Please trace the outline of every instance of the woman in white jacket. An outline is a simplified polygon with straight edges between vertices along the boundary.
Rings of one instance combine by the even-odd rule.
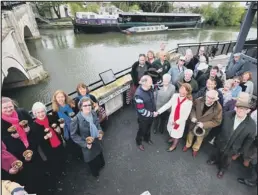
[[[171,138],[169,139],[169,143],[172,143],[171,147],[166,151],[171,152],[175,150],[179,141],[179,140],[183,135],[185,127],[186,121],[188,118],[192,108],[192,98],[191,93],[192,95],[192,90],[190,84],[186,83],[181,84],[181,85],[179,89],[179,93],[175,93],[170,100],[170,101],[163,106],[158,110],[159,115],[170,108],[171,108],[171,112],[167,126],[167,129]]]

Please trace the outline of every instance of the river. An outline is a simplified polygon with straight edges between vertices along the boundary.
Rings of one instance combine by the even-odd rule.
[[[37,85],[2,92],[3,95],[8,96],[16,100],[20,106],[30,110],[34,102],[39,101],[46,103],[51,101],[52,95],[57,89],[61,89],[68,93],[73,92],[80,81],[89,84],[99,79],[99,73],[112,68],[114,72],[124,69],[132,65],[137,60],[139,53],[147,53],[148,50],[158,51],[160,43],[163,42],[167,44],[167,49],[175,49],[178,43],[185,43],[211,41],[223,41],[236,40],[239,32],[239,28],[214,28],[212,29],[174,31],[170,31],[166,33],[142,35],[126,35],[119,33],[97,34],[90,35],[88,34],[74,34],[73,29],[51,30],[40,30],[42,38],[38,40],[33,40],[27,41],[28,48],[32,56],[38,59],[43,63],[44,67],[48,72],[50,77],[46,80]],[[251,28],[247,38],[257,38],[257,28]]]

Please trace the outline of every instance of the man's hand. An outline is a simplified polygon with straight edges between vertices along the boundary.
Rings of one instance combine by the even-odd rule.
[[[203,128],[203,123],[202,122],[198,122],[197,125],[198,127]]]
[[[240,155],[238,154],[236,154],[232,156],[232,160],[236,160]]]
[[[28,125],[25,129],[24,127],[24,130],[27,134],[30,130],[30,127]]]
[[[20,137],[18,133],[12,133],[11,135],[12,137],[17,139],[18,138]]]
[[[197,121],[197,119],[193,117],[191,120],[191,122],[196,123]]]
[[[156,117],[160,114],[159,113],[155,111],[154,113],[154,117]]]
[[[9,172],[11,175],[16,174],[18,173],[19,169],[18,169],[14,167],[13,167],[9,169]]]
[[[244,160],[243,164],[245,167],[249,167],[250,163],[250,160]]]

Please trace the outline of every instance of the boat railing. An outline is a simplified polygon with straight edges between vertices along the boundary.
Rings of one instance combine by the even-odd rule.
[[[205,48],[205,52],[209,57],[213,57],[221,55],[226,55],[233,52],[234,48],[236,44],[236,41],[222,41],[220,42],[211,42],[191,43],[181,43],[177,44],[177,48],[176,52],[178,53],[185,54],[186,49],[191,49],[194,55],[196,54],[197,55],[199,50],[201,46],[204,46]],[[257,39],[248,39],[250,40],[246,40],[246,41],[243,48],[243,53],[247,54],[250,49],[252,49],[252,50],[256,47],[257,43]],[[176,51],[173,50],[168,51],[171,53],[173,53]],[[256,56],[251,56],[254,57]]]

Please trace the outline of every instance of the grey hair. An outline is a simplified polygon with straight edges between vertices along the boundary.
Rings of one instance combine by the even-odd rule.
[[[171,79],[171,75],[167,73],[163,75],[163,80],[167,79],[170,83]]]
[[[219,95],[217,91],[215,90],[209,90],[211,91],[207,91],[206,94],[206,95],[209,94],[213,94],[215,99],[217,100],[215,101],[219,100],[218,94]]]
[[[186,49],[185,53],[188,54],[189,54],[193,55],[192,51],[189,47],[188,49]]]
[[[149,80],[147,79],[151,79],[152,78],[148,75],[143,75],[140,80],[139,83],[141,85],[147,82]]]
[[[32,112],[35,117],[36,117],[36,111],[39,109],[44,109],[45,111],[46,112],[47,112],[47,108],[46,107],[43,103],[39,102],[35,102],[32,107]]]
[[[81,110],[83,102],[87,102],[90,101],[92,103],[91,99],[88,97],[82,97],[78,103],[78,108]]]
[[[185,71],[184,69],[184,74],[189,73],[192,75],[193,75],[193,71],[190,69],[186,69]]]

